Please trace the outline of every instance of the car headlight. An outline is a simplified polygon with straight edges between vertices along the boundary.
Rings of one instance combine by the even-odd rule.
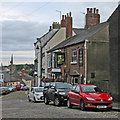
[[[110,101],[112,100],[112,97],[111,97],[107,100]]]
[[[95,101],[95,99],[89,97],[85,97],[89,100]]]
[[[64,95],[66,93],[64,92],[59,92],[59,94]]]

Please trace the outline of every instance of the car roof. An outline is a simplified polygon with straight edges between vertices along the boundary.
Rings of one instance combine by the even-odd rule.
[[[31,87],[35,89],[36,88],[45,88],[43,87]]]
[[[79,84],[79,86],[95,86],[97,85],[91,84]]]

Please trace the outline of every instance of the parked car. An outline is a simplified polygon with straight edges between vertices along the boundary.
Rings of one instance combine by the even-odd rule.
[[[44,87],[32,87],[28,94],[28,100],[31,101],[35,102],[40,101],[44,101],[43,92]]]
[[[7,87],[0,87],[0,91],[1,95],[4,95],[9,93],[9,91]]]
[[[20,90],[21,89],[21,85],[16,85],[15,88],[16,90]]]
[[[11,92],[15,91],[15,87],[11,85],[12,86],[8,86],[9,91]]]
[[[45,104],[49,104],[50,101],[53,101],[55,103],[53,104],[57,106],[61,105],[61,104],[66,102],[67,100],[67,95],[69,91],[72,87],[72,85],[68,83],[58,82],[52,82],[48,85],[50,86],[45,90],[47,91],[43,92],[44,96],[44,100]]]
[[[29,90],[29,87],[28,86],[24,86],[23,89],[25,91]]]
[[[72,105],[75,105],[80,106],[81,110],[85,110],[85,108],[93,108],[104,109],[102,108],[111,109],[112,107],[112,102],[113,98],[102,90],[95,85],[85,84],[80,84],[82,85],[77,85],[73,86],[69,93],[68,94],[68,99],[67,104],[68,108],[72,107]]]

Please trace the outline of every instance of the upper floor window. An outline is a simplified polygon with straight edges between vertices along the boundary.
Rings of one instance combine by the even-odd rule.
[[[77,50],[72,50],[72,62],[77,62]]]

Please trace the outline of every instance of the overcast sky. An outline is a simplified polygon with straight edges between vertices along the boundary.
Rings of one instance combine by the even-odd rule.
[[[55,11],[57,10],[61,11],[61,13],[65,15],[67,13],[71,11],[73,19],[73,27],[79,28],[83,28],[85,24],[85,18],[84,11],[86,14],[86,8],[95,8],[99,9],[100,18],[100,22],[105,22],[117,7],[118,3],[117,1],[113,2],[71,2],[72,0],[69,2],[50,2],[50,0],[45,0],[41,2],[35,1],[37,2],[25,2],[25,0],[21,0],[20,2],[15,2],[15,0],[11,1],[13,2],[2,2],[2,3],[0,7],[0,22],[2,25],[2,27],[0,23],[0,26],[2,29],[2,49],[0,52],[2,55],[2,61],[3,65],[9,65],[10,57],[11,54],[15,55],[14,56],[14,64],[19,64],[24,63],[22,64],[30,63],[34,63],[34,43],[36,42],[36,38],[41,36],[45,34],[49,30],[49,26],[54,22],[59,22],[60,20],[60,16],[59,12]],[[1,38],[1,33],[0,36]]]

